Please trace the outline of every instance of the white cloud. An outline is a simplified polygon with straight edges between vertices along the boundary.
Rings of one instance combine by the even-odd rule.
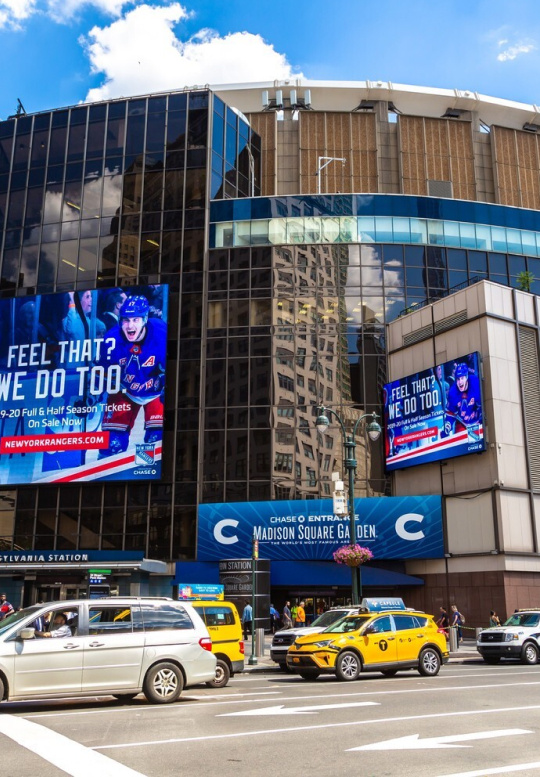
[[[59,23],[65,22],[73,19],[84,6],[91,6],[97,10],[114,17],[120,16],[123,6],[126,5],[126,0],[47,0],[46,5],[46,13],[55,21]]]
[[[30,16],[35,11],[36,0],[0,0],[0,28],[9,26],[15,28],[20,27],[20,22]]]
[[[536,49],[536,46],[532,43],[521,43],[521,42],[510,46],[506,49],[498,54],[497,59],[498,61],[503,62],[514,60],[521,55],[527,54]],[[499,46],[505,45],[509,40],[499,40]]]
[[[164,7],[139,6],[107,27],[93,27],[84,41],[93,74],[103,73],[104,77],[103,85],[89,91],[87,100],[93,101],[156,91],[181,88],[186,85],[241,82],[290,78],[294,73],[285,56],[277,52],[258,35],[245,32],[236,32],[221,36],[213,30],[204,29],[184,42],[175,36],[174,27],[189,14],[178,2]]]

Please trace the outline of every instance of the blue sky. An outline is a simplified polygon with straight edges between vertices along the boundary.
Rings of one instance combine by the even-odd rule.
[[[121,0],[0,0],[0,119],[14,113],[19,97],[28,113],[92,100],[131,95],[198,84],[282,79],[299,74],[314,80],[380,80],[398,83],[461,89],[540,105],[540,2],[536,0],[403,0],[287,0],[196,0],[177,2],[125,2]]]

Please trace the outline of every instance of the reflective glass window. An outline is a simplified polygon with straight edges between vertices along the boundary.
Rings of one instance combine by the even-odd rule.
[[[185,206],[186,210],[192,208],[203,208],[205,203],[206,169],[190,169],[186,171],[185,196]]]
[[[31,163],[32,166],[36,167],[45,165],[47,154],[48,135],[49,135],[48,131],[40,131],[38,132],[34,132],[32,144]]]
[[[25,226],[31,226],[39,224],[41,221],[44,191],[42,187],[37,188],[28,189],[25,218]]]
[[[85,148],[86,130],[86,126],[83,124],[71,124],[69,130],[68,144],[67,161],[69,162],[82,160]]]
[[[66,151],[67,127],[60,127],[55,129],[53,128],[50,135],[49,155],[48,162],[49,166],[59,164],[63,164],[65,157]]]
[[[202,109],[192,108],[193,103],[190,96],[190,107],[188,119],[187,148],[193,148],[206,147],[207,143],[208,113],[206,108]]]
[[[107,126],[106,139],[106,144],[105,148],[107,157],[112,157],[120,155],[123,153],[125,129],[125,118],[111,118],[111,114],[109,111],[109,118]]]
[[[162,112],[158,113],[153,113],[149,114],[147,120],[146,143],[146,149],[148,152],[163,151],[165,142],[165,113]]]
[[[8,173],[11,165],[11,150],[13,147],[13,138],[0,138],[0,173]]]
[[[98,122],[90,123],[88,129],[87,147],[86,154],[87,158],[94,158],[101,157],[104,151],[105,131],[105,121],[100,121]]]
[[[473,251],[469,251],[469,270],[471,275],[483,275],[487,274],[487,254],[483,252]]]
[[[526,271],[526,262],[525,258],[521,256],[509,255],[508,258],[509,272],[510,276],[516,276],[520,273]]]
[[[26,169],[28,163],[28,159],[30,146],[30,134],[28,133],[20,134],[18,131],[15,141],[15,148],[13,158],[13,170],[19,170]]]
[[[163,172],[151,172],[144,175],[144,187],[143,210],[148,211],[161,211],[162,207],[163,185]]]

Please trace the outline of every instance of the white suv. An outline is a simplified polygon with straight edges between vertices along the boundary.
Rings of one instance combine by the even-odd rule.
[[[163,598],[114,597],[96,600],[75,600],[49,603],[30,607],[9,616],[0,622],[0,701],[79,696],[111,695],[125,702],[142,692],[151,703],[165,703],[177,701],[184,687],[215,680],[216,663],[208,631],[200,616],[190,604]]]
[[[303,636],[309,634],[321,632],[326,628],[332,625],[346,616],[358,614],[362,607],[343,607],[331,608],[316,618],[310,626],[306,627],[284,629],[275,633],[272,641],[270,654],[272,660],[279,664],[282,670],[287,670],[287,653],[289,648],[294,642],[297,636]]]
[[[498,663],[504,657],[519,659],[522,663],[533,665],[538,663],[540,656],[540,609],[517,610],[502,626],[481,631],[477,640],[477,649],[486,663],[493,664]]]

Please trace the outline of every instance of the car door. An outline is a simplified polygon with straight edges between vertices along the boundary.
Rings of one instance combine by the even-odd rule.
[[[427,638],[427,632],[426,628],[419,628],[419,620],[414,616],[407,614],[396,614],[393,616],[396,629],[397,653],[398,661],[406,663],[415,661],[418,657],[421,649]]]
[[[35,637],[29,640],[17,639],[13,641],[15,656],[14,663],[13,696],[26,695],[25,696],[70,693],[77,693],[81,691],[83,656],[83,640],[73,633],[72,628],[72,635],[63,637]],[[60,613],[67,614],[65,609],[56,608],[47,613],[47,623],[53,625],[55,616]],[[79,608],[70,605],[69,622],[77,623]],[[49,626],[45,624],[44,631],[48,632]]]
[[[96,602],[88,603],[88,633],[84,638],[84,653],[82,677],[82,690],[106,693],[114,690],[135,689],[139,688],[144,647],[144,634],[137,604],[113,604]]]
[[[388,615],[381,615],[371,622],[367,627],[363,638],[364,642],[363,650],[364,664],[366,669],[372,664],[395,663],[397,659],[397,651],[396,638],[391,617]]]

